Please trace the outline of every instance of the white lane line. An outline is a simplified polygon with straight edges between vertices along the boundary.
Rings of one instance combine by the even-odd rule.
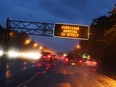
[[[20,86],[27,87],[25,84],[30,82],[31,81],[41,73],[39,72],[40,73],[36,73],[32,78],[28,80],[23,83],[22,83],[16,87],[22,87]],[[43,71],[42,74],[45,74],[46,72],[47,71]]]

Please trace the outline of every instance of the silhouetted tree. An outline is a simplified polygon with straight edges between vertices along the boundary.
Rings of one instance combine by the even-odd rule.
[[[111,66],[116,65],[115,61],[116,61],[115,55],[116,49],[116,6],[113,10],[113,11],[110,12],[109,16],[103,16],[93,19],[93,20],[90,26],[91,30],[90,39],[86,41],[80,41],[81,48],[84,53],[85,53],[85,52],[94,56],[97,57],[102,60],[102,62],[108,65],[109,66]]]

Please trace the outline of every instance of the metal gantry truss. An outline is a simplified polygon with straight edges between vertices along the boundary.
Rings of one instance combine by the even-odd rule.
[[[53,30],[54,24],[50,23],[35,22],[25,21],[11,20],[7,19],[7,27],[5,27],[9,30],[15,30],[24,32],[29,35],[45,36],[47,36],[52,37],[53,35]]]

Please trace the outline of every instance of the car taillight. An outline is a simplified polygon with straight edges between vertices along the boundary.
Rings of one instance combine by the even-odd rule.
[[[48,58],[52,57],[50,56],[52,55],[47,55]]]
[[[82,63],[81,59],[80,61],[79,59],[79,63]]]
[[[85,62],[89,64],[90,62],[89,61]]]
[[[97,62],[94,62],[95,65],[97,65]]]
[[[65,60],[67,63],[68,59],[68,58],[66,58]]]
[[[41,67],[43,65],[40,63],[38,63],[38,67]]]

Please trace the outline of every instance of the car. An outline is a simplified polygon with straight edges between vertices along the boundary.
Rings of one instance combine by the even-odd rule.
[[[57,61],[57,56],[56,55],[52,55],[53,60],[56,61]]]
[[[42,67],[46,68],[51,66],[52,62],[52,54],[49,52],[42,52],[41,55],[40,60],[39,60],[37,65],[39,66],[37,67]]]
[[[97,65],[97,61],[94,59],[87,59],[85,62],[85,66],[94,67],[98,66]]]
[[[52,54],[49,52],[42,52],[41,55],[42,53],[41,59],[40,57],[41,61],[46,62],[50,62],[52,59]]]
[[[67,54],[69,55],[65,56],[64,61],[65,65],[71,65],[75,66],[76,65],[81,65],[82,64],[82,60],[80,56],[77,54],[70,53],[72,54]]]

